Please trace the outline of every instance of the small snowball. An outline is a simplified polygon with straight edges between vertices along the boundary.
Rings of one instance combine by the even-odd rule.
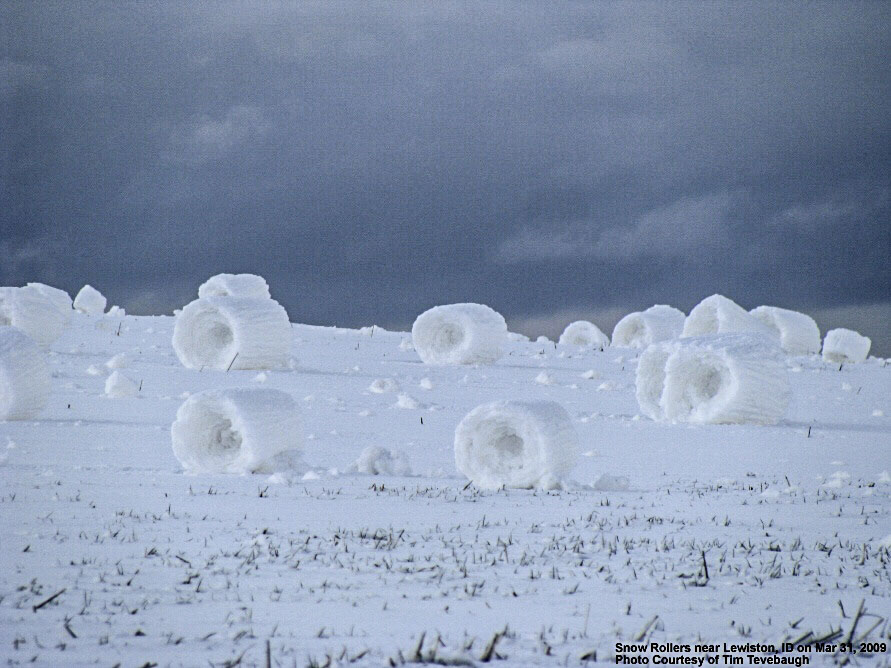
[[[541,371],[535,378],[535,382],[542,385],[552,385],[555,383],[555,379],[553,375],[545,371]]]
[[[626,491],[630,488],[630,483],[628,478],[624,476],[616,476],[608,474],[602,474],[594,484],[593,488],[598,491]]]
[[[408,476],[412,473],[407,456],[404,452],[386,449],[378,446],[369,446],[364,449],[352,466],[350,470],[360,473],[374,475],[389,475]]]
[[[106,379],[105,386],[105,394],[110,398],[122,398],[135,396],[139,390],[137,384],[131,379],[118,370],[116,370]]]
[[[107,303],[107,299],[97,290],[89,285],[85,285],[78,293],[75,298],[73,303],[74,309],[88,315],[101,315],[105,310]]]
[[[126,353],[119,353],[106,361],[105,366],[110,369],[117,369],[126,368],[131,363],[131,357]]]
[[[391,378],[381,378],[373,381],[367,389],[373,393],[380,394],[390,392],[394,392],[400,389],[398,382]]]
[[[419,406],[418,402],[412,397],[409,395],[402,393],[398,397],[395,407],[402,409],[417,409]]]
[[[425,390],[433,390],[433,383],[429,378],[425,377],[419,381],[419,387]]]

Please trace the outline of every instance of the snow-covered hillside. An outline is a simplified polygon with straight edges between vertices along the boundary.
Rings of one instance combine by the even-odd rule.
[[[503,665],[578,665],[615,662],[616,642],[763,643],[817,639],[891,641],[891,371],[881,359],[839,366],[815,356],[786,358],[793,396],[786,417],[774,426],[670,424],[642,417],[634,394],[639,349],[566,346],[511,337],[504,356],[489,367],[423,365],[405,333],[292,325],[291,364],[285,370],[194,370],[183,367],[172,349],[173,318],[89,316],[73,312],[68,330],[49,348],[53,392],[38,420],[0,423],[0,654],[6,664],[54,665],[356,665],[504,661]],[[303,458],[270,475],[186,474],[173,454],[170,427],[184,398],[204,389],[260,387],[286,391],[301,408],[304,435]],[[453,444],[457,423],[478,404],[504,400],[551,400],[563,405],[577,429],[582,456],[562,491],[478,490],[456,471]],[[857,658],[858,662],[888,665],[888,653]],[[834,655],[812,653],[811,663],[830,662]]]

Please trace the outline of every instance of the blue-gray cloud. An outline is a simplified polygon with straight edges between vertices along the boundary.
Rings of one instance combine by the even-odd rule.
[[[485,301],[518,321],[565,313],[614,312],[666,301],[687,309],[711,292],[721,291],[750,307],[763,303],[832,312],[891,302],[889,199],[889,7],[886,3],[568,4],[556,10],[546,3],[108,3],[5,3],[0,10],[4,39],[0,45],[0,199],[0,284],[41,280],[74,290],[87,281],[133,311],[169,311],[193,296],[202,279],[221,270],[263,273],[295,320],[346,325],[406,323],[430,304],[459,300]],[[870,332],[891,353],[887,323],[873,319]]]

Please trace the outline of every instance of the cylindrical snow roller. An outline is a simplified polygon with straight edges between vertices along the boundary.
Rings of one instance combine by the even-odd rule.
[[[46,404],[51,388],[50,372],[43,353],[31,338],[15,327],[0,326],[0,420],[27,420],[36,417]]]
[[[827,332],[823,344],[822,355],[824,360],[835,363],[854,363],[866,361],[871,345],[871,339],[860,334],[852,329],[838,328]]]
[[[89,284],[83,286],[76,296],[73,303],[74,309],[88,315],[102,315],[106,309],[107,303],[107,298]]]
[[[53,303],[56,307],[66,318],[70,317],[73,309],[73,304],[71,296],[65,291],[42,283],[27,283],[26,288],[35,291]]]
[[[612,341],[613,346],[641,348],[645,348],[651,344],[680,337],[683,330],[686,316],[682,311],[667,305],[655,305],[643,311],[631,313],[627,315],[618,322],[613,330]]]
[[[412,328],[412,344],[424,364],[489,364],[498,360],[502,355],[507,339],[507,328],[504,318],[497,312],[487,306],[473,303],[462,303],[432,307],[417,317]]]
[[[803,313],[772,306],[759,306],[749,313],[774,330],[784,351],[791,355],[807,355],[819,353],[821,342],[820,330],[813,318]]]
[[[577,346],[599,348],[601,351],[610,345],[610,339],[593,323],[588,321],[580,320],[570,323],[564,330],[559,339],[558,343],[562,345],[573,345]]]
[[[291,338],[291,329],[286,310],[273,299],[264,299],[229,297],[210,297],[196,300],[185,306],[176,318],[173,337],[173,348],[182,364],[191,369],[271,369],[284,367],[288,364]]]
[[[263,277],[251,274],[234,274],[222,273],[212,277],[200,286],[198,292],[199,298],[228,296],[237,297],[270,298],[270,293],[267,283]]]
[[[640,356],[636,374],[636,396],[642,413],[653,420],[663,420],[665,416],[661,401],[665,385],[665,369],[668,359],[678,346],[678,341],[662,341],[648,346]]]
[[[721,295],[715,294],[703,300],[691,310],[685,321],[681,336],[686,337],[747,332],[760,334],[778,340],[778,335],[776,331],[759,320],[733,301]]]
[[[784,416],[790,399],[789,383],[780,350],[773,341],[758,335],[736,334],[697,337],[655,345],[644,353],[639,361],[637,395],[642,412],[656,419],[695,423],[743,423],[774,424]],[[656,404],[659,380],[658,365],[665,358],[661,393]]]
[[[299,409],[291,396],[285,392],[269,389],[224,389],[206,391],[192,395],[181,405],[171,429],[173,453],[185,469],[193,472],[216,473],[237,473],[270,472],[276,456],[287,451],[298,449],[302,444],[302,426]]]
[[[0,291],[0,326],[9,325],[18,328],[40,346],[46,347],[53,343],[61,335],[68,323],[69,315],[58,309],[56,303],[36,290],[28,287],[23,288],[3,287]]]
[[[568,414],[559,404],[549,401],[521,402],[517,400],[482,404],[465,416],[456,429],[454,446],[457,469],[481,489],[496,489],[503,486],[511,488],[554,488],[576,463],[579,449],[577,433]]]

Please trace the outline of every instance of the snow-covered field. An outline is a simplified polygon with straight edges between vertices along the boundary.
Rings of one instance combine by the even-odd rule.
[[[880,359],[840,367],[813,357],[787,358],[793,393],[788,415],[777,426],[673,425],[640,417],[634,386],[638,350],[616,348],[601,351],[513,340],[506,355],[492,366],[425,366],[402,333],[293,325],[290,371],[201,371],[184,368],[171,349],[173,318],[90,316],[77,313],[51,349],[52,395],[39,420],[0,423],[0,654],[7,665],[384,665],[411,662],[522,665],[578,665],[615,662],[617,641],[731,644],[830,641],[891,641],[891,371]],[[185,475],[171,449],[170,426],[185,396],[208,388],[272,387],[290,393],[301,407],[305,436],[302,463],[272,475]],[[578,429],[583,455],[564,491],[479,491],[455,470],[454,429],[464,415],[481,403],[505,399],[551,399],[565,407]],[[369,445],[395,451],[391,462],[356,461]],[[853,656],[861,664],[889,665],[888,653]],[[845,660],[847,655],[811,652],[811,664]],[[112,389],[123,388],[120,399],[106,396],[106,380],[116,370]],[[121,374],[135,383],[136,395],[128,396]],[[377,465],[403,475],[372,475]]]

